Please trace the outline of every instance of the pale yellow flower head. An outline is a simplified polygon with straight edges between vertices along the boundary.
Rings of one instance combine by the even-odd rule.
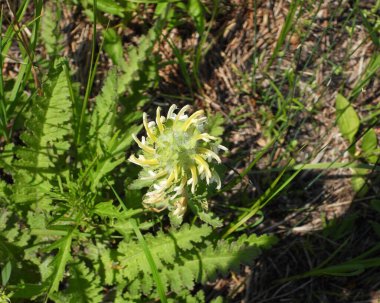
[[[143,205],[156,211],[160,211],[169,208],[174,216],[181,217],[186,213],[188,194],[195,194],[199,184],[204,180],[207,184],[216,183],[219,190],[221,186],[221,182],[219,176],[210,164],[222,162],[217,151],[222,150],[227,150],[224,146],[217,144],[217,138],[205,132],[207,120],[202,109],[187,116],[190,106],[186,105],[175,114],[176,106],[172,104],[166,116],[161,115],[161,108],[157,108],[155,120],[149,122],[146,112],[143,116],[143,123],[147,135],[140,138],[133,134],[133,138],[141,149],[141,153],[138,157],[131,155],[128,161],[143,167],[138,180],[150,183],[149,189],[143,200]]]

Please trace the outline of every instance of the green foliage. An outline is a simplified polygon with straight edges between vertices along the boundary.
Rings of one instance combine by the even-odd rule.
[[[346,98],[339,94],[338,94],[336,98],[336,110],[337,124],[342,135],[351,143],[353,143],[355,135],[358,132],[360,123],[359,117],[351,105]]]
[[[124,157],[123,152],[132,142],[131,134],[139,131],[140,126],[132,125],[122,134],[119,132],[122,130],[116,128],[116,112],[118,103],[117,82],[117,73],[113,69],[105,80],[105,84],[100,95],[96,100],[96,103],[90,124],[89,134],[91,149],[97,152],[93,154],[88,154],[90,169],[88,176],[92,191],[95,191],[101,179],[122,163],[124,162]]]
[[[0,176],[0,201],[0,261],[2,289],[0,299],[6,300],[5,294],[15,302],[31,301],[42,302],[129,302],[145,300],[203,302],[207,299],[203,290],[189,297],[202,283],[215,279],[218,274],[225,275],[232,269],[237,271],[241,263],[251,264],[259,253],[275,243],[275,239],[268,236],[241,236],[236,239],[223,240],[212,230],[224,223],[209,210],[202,197],[194,196],[190,205],[196,215],[207,224],[184,223],[180,228],[169,228],[162,214],[147,213],[141,206],[141,197],[144,193],[138,185],[126,186],[137,174],[126,162],[126,154],[132,143],[132,134],[137,134],[142,127],[135,122],[142,117],[140,107],[148,101],[147,90],[155,85],[160,64],[159,58],[151,53],[155,44],[160,38],[166,21],[167,4],[161,4],[156,23],[140,39],[138,46],[129,49],[125,61],[120,39],[113,28],[105,32],[104,49],[116,65],[107,74],[102,89],[87,108],[88,90],[84,99],[81,95],[78,83],[72,83],[68,62],[60,58],[62,40],[59,28],[60,2],[46,2],[44,7],[40,40],[48,53],[49,64],[40,67],[45,75],[41,92],[32,81],[27,68],[22,65],[20,74],[11,93],[11,109],[17,108],[12,102],[18,98],[24,103],[12,140],[1,141]],[[123,1],[97,0],[97,11],[127,18],[130,9],[139,6]],[[200,1],[190,1],[187,7],[200,35],[205,31],[205,8]],[[216,115],[211,118],[210,133],[219,137],[223,131],[223,117]],[[94,1],[74,1],[86,8],[88,17]],[[2,134],[7,135],[8,117],[2,116]],[[38,22],[34,20],[33,43],[37,42]],[[36,13],[40,12],[43,2],[35,1]],[[29,70],[34,62],[28,62]],[[26,86],[27,92],[21,92]]]
[[[208,122],[209,133],[213,136],[218,137],[219,137],[223,134],[224,130],[223,125],[225,121],[225,120],[221,114],[219,113],[218,113],[214,115],[209,115]]]
[[[188,8],[187,6],[188,13],[193,19],[197,30],[200,35],[202,35],[204,31],[205,16],[204,15],[204,8],[202,2],[198,0],[190,0],[188,3]]]
[[[97,0],[96,2],[96,6],[97,10],[102,12],[111,14],[116,15],[120,17],[124,17],[124,7],[117,2],[119,1],[109,0]],[[74,0],[73,2],[78,4],[80,3],[84,8],[88,8],[90,9],[86,12],[91,15],[93,12],[93,7],[94,1],[90,0]]]
[[[11,262],[9,260],[4,266],[1,271],[2,285],[2,286],[6,286],[6,285],[8,282],[11,274],[12,268]]]
[[[173,270],[169,270],[168,278],[176,271],[179,271],[183,275],[180,280],[182,280],[184,286],[193,284],[193,282],[204,282],[215,279],[217,273],[226,274],[230,269],[234,270],[238,270],[241,263],[246,263],[251,264],[260,253],[261,249],[268,248],[276,242],[275,238],[268,236],[257,237],[256,235],[251,235],[250,237],[242,236],[236,241],[231,242],[223,240],[219,241],[215,244],[208,242],[205,243],[205,248],[197,251],[199,253],[185,254],[181,256],[181,262],[177,262],[174,266]]]
[[[224,224],[222,224],[222,220],[217,217],[216,215],[211,212],[208,211],[208,204],[207,199],[203,196],[194,196],[196,197],[190,199],[189,204],[189,206],[192,211],[195,215],[199,216],[200,220],[214,227],[220,227]]]
[[[122,42],[120,37],[114,29],[110,28],[104,31],[104,43],[103,47],[105,51],[110,57],[112,60],[114,64],[120,64],[123,60],[123,51]]]
[[[57,293],[50,297],[56,302],[61,303],[69,302],[72,303],[95,303],[102,302],[103,298],[102,291],[103,290],[100,285],[100,279],[95,272],[91,271],[83,262],[71,264],[69,272],[70,276],[67,282],[68,286],[63,292]]]
[[[44,7],[41,24],[41,37],[45,45],[47,51],[50,56],[55,57],[60,54],[63,49],[62,43],[63,37],[62,39],[61,33],[59,29],[59,22],[61,15],[61,11],[58,5],[52,2],[47,2]]]
[[[156,22],[154,26],[149,30],[147,34],[140,39],[139,48],[133,48],[128,51],[128,63],[123,61],[119,63],[121,68],[124,72],[121,76],[119,81],[118,90],[117,90],[119,94],[129,90],[132,86],[132,82],[139,78],[142,75],[138,72],[142,71],[147,59],[151,54],[154,44],[158,38],[158,33],[162,31],[162,26],[163,21],[159,18]]]
[[[379,156],[375,153],[379,153],[378,142],[377,136],[375,131],[373,130],[375,129],[370,128],[363,136],[362,140],[361,147],[363,153],[363,157],[370,163],[375,164],[378,160]]]
[[[36,202],[43,206],[47,200],[46,194],[51,190],[52,186],[50,182],[64,169],[60,161],[69,148],[69,143],[66,138],[71,132],[71,126],[70,122],[72,117],[71,106],[69,99],[69,91],[66,77],[61,65],[59,66],[49,75],[50,80],[44,87],[44,97],[37,97],[31,109],[31,113],[33,113],[26,123],[26,129],[21,137],[26,146],[16,148],[16,153],[18,160],[14,163],[15,170],[14,174],[15,184],[13,188],[14,192],[14,199],[15,203]]]
[[[178,253],[179,249],[185,251],[191,249],[194,243],[198,243],[202,241],[202,239],[211,233],[211,228],[205,225],[201,227],[184,225],[178,230],[172,230],[165,234],[160,232],[154,237],[150,235],[144,237],[157,267],[160,270],[175,262],[175,257]],[[118,251],[121,256],[119,260],[120,264],[123,268],[120,272],[119,278],[128,278],[130,282],[137,278],[140,274],[149,273],[149,266],[147,262],[141,245],[137,242],[133,243],[122,241],[118,247]]]
[[[371,164],[376,164],[379,158],[378,153],[378,142],[376,134],[373,128],[368,128],[362,136],[361,146],[361,152],[357,152],[356,149],[357,134],[359,131],[361,124],[359,117],[354,109],[346,98],[339,94],[338,94],[336,99],[337,123],[340,131],[342,135],[351,145],[348,150],[352,157],[356,158],[359,153],[362,159]],[[363,196],[367,193],[369,189],[367,177],[371,171],[370,169],[362,168],[354,168],[352,170],[354,174],[351,180],[353,189],[359,196]]]
[[[200,227],[185,225],[178,230],[172,230],[165,234],[160,232],[155,236],[145,237],[166,289],[180,295],[183,290],[191,291],[196,283],[204,283],[215,278],[219,274],[227,274],[231,269],[238,270],[241,263],[251,264],[260,253],[262,249],[267,249],[277,241],[274,237],[253,235],[249,237],[243,236],[236,241],[212,241],[210,237],[211,228],[205,224]],[[140,292],[148,296],[154,289],[154,284],[149,274],[149,267],[141,247],[137,242],[135,244],[122,242],[118,248],[120,269],[116,273],[116,279],[120,284],[128,282],[140,285],[140,290],[133,288],[130,294],[132,297],[141,295]]]
[[[116,110],[118,95],[116,90],[117,86],[117,75],[115,70],[112,70],[108,75],[106,79],[100,95],[96,99],[96,101],[92,116],[90,129],[89,133],[93,142],[94,146],[101,145],[102,147],[106,147],[108,143],[112,138],[114,133],[114,129],[113,129],[116,116]]]
[[[62,238],[51,245],[45,250],[49,251],[58,248],[59,250],[51,265],[53,266],[53,270],[52,274],[50,278],[51,282],[49,289],[48,294],[49,295],[54,292],[58,291],[59,283],[62,279],[65,271],[65,267],[67,263],[71,257],[70,253],[72,240],[72,231],[68,235]]]
[[[375,77],[380,68],[380,55],[379,53],[375,53],[368,64],[365,72],[360,79],[354,88],[351,94],[351,97],[356,98],[365,88],[371,80],[374,76]]]
[[[323,267],[322,266],[318,266],[314,269],[303,274],[292,277],[289,279],[296,279],[309,277],[320,276],[336,276],[345,277],[356,276],[362,273],[369,268],[376,268],[380,267],[380,257],[366,258],[372,254],[377,256],[380,249],[380,245],[378,244],[371,248],[367,251],[356,257],[349,260],[336,265],[332,265]]]
[[[9,303],[10,301],[10,300],[3,290],[1,288],[0,290],[0,302],[3,303]]]

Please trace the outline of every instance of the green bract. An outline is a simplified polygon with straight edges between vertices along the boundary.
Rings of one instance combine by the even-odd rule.
[[[214,162],[220,163],[221,159],[218,155],[218,150],[227,150],[225,147],[216,143],[217,138],[212,136],[205,132],[206,118],[202,109],[189,116],[185,113],[191,108],[187,104],[175,115],[176,105],[171,105],[166,117],[162,116],[160,107],[157,108],[155,121],[148,122],[147,113],[143,113],[143,122],[147,136],[140,139],[133,135],[134,139],[143,152],[137,157],[131,154],[129,161],[143,167],[139,180],[151,183],[148,191],[143,200],[143,205],[155,211],[161,211],[169,207],[175,217],[181,218],[186,211],[189,191],[194,194],[201,180],[205,180],[207,184],[216,182],[218,190],[221,186],[220,177],[209,163]]]

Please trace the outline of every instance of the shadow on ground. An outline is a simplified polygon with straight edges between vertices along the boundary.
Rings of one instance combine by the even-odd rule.
[[[380,260],[379,256],[380,242],[379,226],[380,220],[380,212],[373,208],[374,204],[380,205],[378,190],[380,174],[372,174],[367,180],[372,186],[366,195],[360,197],[351,191],[350,176],[335,176],[331,174],[321,176],[303,195],[304,190],[319,174],[309,173],[306,179],[299,178],[277,199],[264,209],[265,217],[264,223],[252,232],[272,233],[279,237],[280,241],[257,261],[246,281],[246,289],[243,297],[236,298],[236,302],[273,302],[380,302],[380,277],[378,271]],[[360,256],[364,257],[353,264],[353,261]]]

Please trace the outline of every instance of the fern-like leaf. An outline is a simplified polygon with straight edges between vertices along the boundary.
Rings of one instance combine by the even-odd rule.
[[[17,203],[43,201],[51,188],[49,181],[61,170],[57,166],[58,158],[68,150],[70,144],[66,141],[66,137],[71,131],[70,121],[71,119],[71,105],[69,97],[69,91],[65,74],[61,67],[57,67],[53,74],[50,75],[50,80],[44,87],[45,96],[36,98],[31,110],[33,114],[26,122],[26,131],[20,136],[26,146],[18,149],[15,153],[19,159],[14,165],[17,169],[14,178],[14,198]]]
[[[90,135],[92,139],[94,147],[100,144],[105,147],[112,138],[114,134],[114,123],[118,98],[117,89],[117,76],[115,70],[111,70],[108,74],[103,87],[100,95],[96,99],[94,110],[92,116],[90,130]]]
[[[10,200],[8,198],[10,197],[11,193],[9,185],[3,180],[0,179],[0,206],[2,203],[6,204],[10,204]]]
[[[215,278],[217,274],[225,274],[232,270],[237,270],[242,263],[247,264],[251,264],[257,256],[261,253],[262,249],[267,249],[276,242],[276,238],[265,235],[259,237],[252,235],[248,238],[244,235],[236,241],[231,243],[227,241],[223,240],[218,241],[215,245],[208,243],[205,248],[196,252],[192,251],[185,255],[180,256],[173,268],[168,268],[161,273],[166,275],[171,290],[177,293],[184,289],[192,289],[195,283],[204,283]],[[171,277],[176,277],[175,282]]]
[[[186,224],[178,230],[171,229],[167,235],[160,231],[157,236],[147,235],[145,237],[146,242],[158,269],[160,270],[169,264],[175,263],[177,258],[181,251],[185,251],[193,248],[194,243],[199,243],[211,233],[211,229],[208,225],[203,225],[199,227]],[[122,268],[118,276],[120,281],[126,278],[130,281],[132,281],[138,277],[139,273],[150,274],[150,268],[145,256],[143,249],[138,242],[126,242],[122,241],[119,246],[118,251],[120,255],[119,261]]]
[[[102,302],[103,299],[102,290],[99,277],[92,271],[83,263],[75,263],[70,268],[70,277],[68,280],[68,288],[63,291],[64,292],[57,293],[51,296],[51,299],[58,303],[95,303]]]
[[[58,253],[53,260],[52,265],[54,269],[50,278],[50,285],[48,290],[47,295],[48,296],[54,292],[58,291],[59,284],[63,277],[65,270],[66,264],[71,258],[71,246],[73,235],[73,230],[66,236],[49,246],[47,250],[58,249]]]
[[[42,16],[41,37],[45,45],[47,51],[49,55],[54,56],[58,55],[63,49],[62,42],[62,37],[60,34],[59,25],[59,21],[58,23],[60,11],[59,7],[55,7],[51,2],[47,2],[44,6],[44,12]]]
[[[96,150],[96,154],[91,156],[95,161],[91,160],[93,167],[90,172],[89,179],[92,191],[95,191],[102,178],[115,169],[119,165],[125,161],[125,157],[124,153],[126,148],[132,143],[132,133],[136,133],[140,130],[141,126],[129,125],[128,129],[121,133],[115,124],[118,101],[117,85],[119,80],[117,75],[116,70],[112,70],[108,75],[103,86],[101,94],[97,97],[91,121],[90,129],[89,133],[91,138],[90,143],[92,150]]]
[[[127,91],[130,87],[132,82],[136,80],[138,73],[141,69],[146,60],[151,56],[151,52],[156,41],[158,37],[158,33],[160,33],[162,28],[163,22],[161,18],[159,18],[154,25],[148,32],[145,36],[143,36],[140,40],[139,46],[136,48],[131,48],[128,53],[128,63],[124,62],[121,66],[124,73],[120,78],[118,85],[118,93],[122,94]]]

